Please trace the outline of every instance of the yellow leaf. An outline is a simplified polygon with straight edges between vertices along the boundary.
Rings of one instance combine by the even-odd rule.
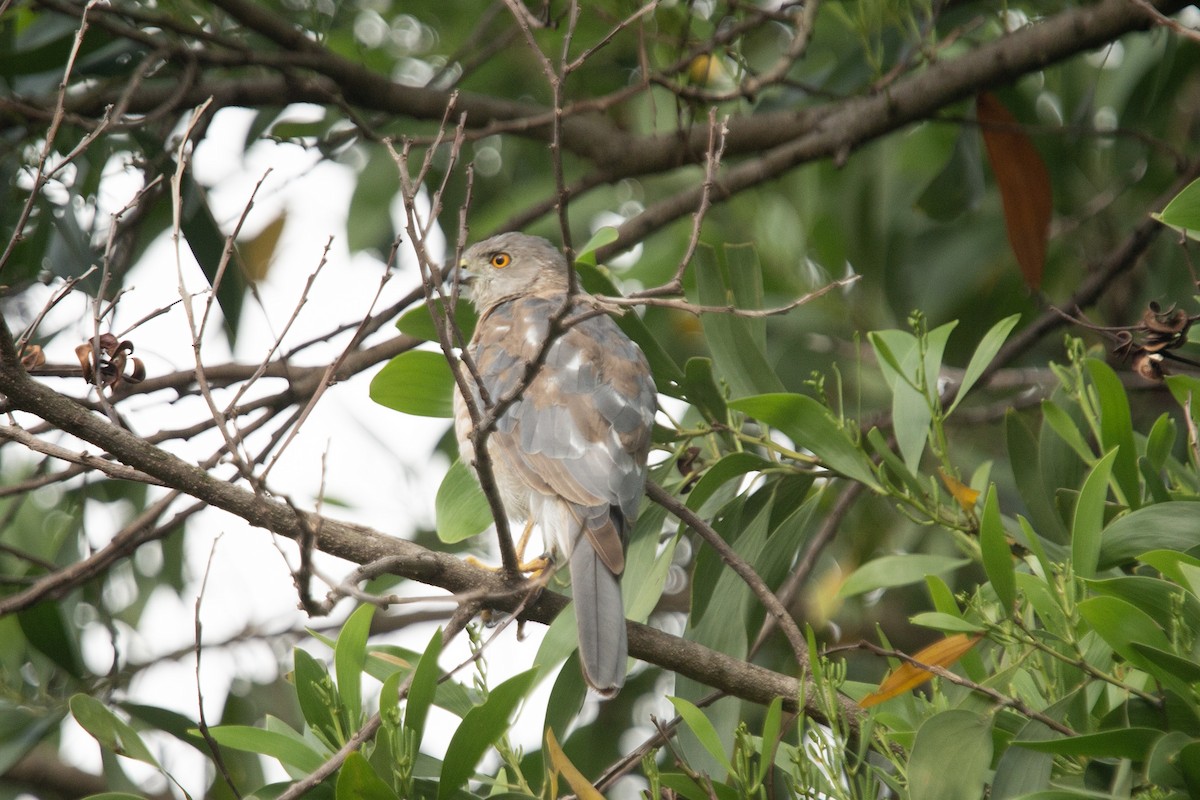
[[[239,249],[245,269],[247,278],[251,283],[256,283],[266,278],[274,257],[275,251],[285,224],[287,215],[285,211],[269,224],[254,238],[239,244]]]
[[[885,678],[878,690],[863,698],[858,704],[865,709],[900,695],[933,678],[933,673],[909,663],[905,662]],[[948,667],[955,663],[981,639],[982,635],[954,634],[932,644],[923,649],[913,656],[914,660],[930,666]]]
[[[566,756],[556,740],[552,729],[546,728],[546,750],[550,757],[551,769],[554,775],[561,774],[566,780],[571,789],[580,800],[604,800],[603,796],[583,775]]]
[[[964,510],[971,511],[975,506],[980,493],[960,481],[939,467],[939,474],[946,487]]]

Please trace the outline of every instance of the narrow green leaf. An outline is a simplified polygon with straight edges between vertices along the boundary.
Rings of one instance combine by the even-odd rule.
[[[1132,646],[1136,642],[1168,652],[1172,649],[1166,635],[1152,617],[1130,603],[1116,597],[1098,596],[1080,602],[1077,606],[1079,613],[1105,642],[1120,656],[1135,666],[1155,676],[1167,686],[1182,696],[1187,696],[1190,690],[1188,685],[1160,667]]]
[[[1037,440],[1015,410],[1010,410],[1006,415],[1006,429],[1009,459],[1017,489],[1029,512],[1030,518],[1038,532],[1051,541],[1062,543],[1069,541],[1069,536],[1065,526],[1047,492],[1047,486],[1057,486],[1043,480],[1040,464],[1039,447]]]
[[[532,669],[515,676],[492,689],[484,703],[473,708],[468,712],[451,738],[442,767],[438,789],[438,800],[450,799],[469,780],[486,751],[507,731],[511,715],[527,693],[537,675],[537,669]]]
[[[775,697],[767,708],[763,726],[761,754],[756,779],[758,783],[763,783],[774,762],[775,751],[782,726],[782,697]]]
[[[288,735],[284,733],[247,726],[232,725],[211,728],[210,733],[217,744],[237,750],[256,753],[271,757],[307,773],[311,773],[320,767],[326,759],[297,735]]]
[[[924,497],[926,493],[926,488],[901,459],[893,452],[883,434],[877,428],[873,428],[868,432],[867,440],[872,449],[880,458],[889,473],[898,481],[915,497]]]
[[[718,373],[728,384],[735,397],[750,396],[768,392],[781,392],[783,387],[765,352],[765,320],[748,318],[726,313],[709,313],[701,316],[701,324]],[[735,295],[735,287],[743,294],[752,293],[744,288],[745,281],[761,281],[761,275],[755,258],[752,276],[739,275],[727,282],[712,248],[702,246],[697,249],[693,264],[699,303],[708,306],[737,306],[745,297]],[[739,264],[739,269],[748,269],[744,264]]]
[[[361,697],[362,675],[366,660],[366,647],[375,608],[372,604],[363,604],[351,614],[341,629],[335,648],[334,660],[341,705],[350,727],[356,730],[362,723],[362,706]]]
[[[743,398],[730,402],[731,407],[776,428],[793,440],[797,446],[809,449],[830,469],[864,484],[873,491],[882,491],[875,477],[873,466],[865,454],[840,427],[830,411],[813,398],[805,395],[778,393]]]
[[[688,494],[686,504],[691,510],[700,512],[702,516],[710,516],[707,512],[716,510],[707,508],[705,504],[721,486],[736,481],[740,483],[740,479],[748,473],[761,470],[771,466],[771,462],[757,455],[746,452],[735,452],[724,456],[716,462],[709,466]]]
[[[980,633],[986,630],[982,627],[968,621],[958,615],[938,612],[927,612],[913,615],[909,621],[914,625],[950,633]]]
[[[469,467],[459,459],[452,464],[439,487],[435,497],[436,528],[439,538],[445,543],[456,543],[477,535],[487,529],[493,523],[492,512],[475,476]]]
[[[1104,456],[1091,471],[1085,481],[1076,504],[1072,528],[1072,562],[1075,575],[1086,578],[1094,577],[1099,559],[1104,521],[1105,501],[1107,496],[1109,479],[1118,451],[1114,450]]]
[[[1020,319],[1021,314],[1014,314],[995,323],[983,337],[965,369],[954,401],[946,412],[946,417],[951,414],[974,385],[987,367],[995,357]]]
[[[340,722],[341,717],[339,697],[325,666],[306,651],[298,647],[294,651],[294,669],[293,674],[298,700],[303,716],[310,727],[326,744],[335,749],[343,744],[349,733]]]
[[[1159,416],[1147,437],[1145,453],[1145,457],[1150,467],[1157,471],[1163,470],[1172,452],[1177,436],[1177,431],[1174,418],[1169,414],[1165,412]]]
[[[1105,362],[1090,357],[1085,364],[1097,394],[1101,417],[1101,427],[1100,434],[1104,451],[1119,449],[1111,471],[1121,491],[1124,503],[1134,509],[1141,505],[1140,485],[1136,462],[1137,454],[1133,433],[1131,413],[1127,395],[1119,377]]]
[[[43,601],[16,613],[16,619],[28,643],[72,676],[82,680],[86,671],[82,662],[79,650],[79,644],[72,627],[67,624],[62,607],[59,603]]]
[[[691,358],[685,363],[683,387],[685,398],[710,422],[721,424],[728,424],[728,410],[725,398],[716,382],[711,358]]]
[[[892,410],[897,447],[908,470],[916,472],[929,437],[932,412],[928,396],[918,389],[917,381],[924,379],[925,364],[919,363],[920,353],[917,337],[902,331],[876,331],[868,335],[893,395]],[[940,360],[940,348],[927,338],[927,344],[938,352],[929,354]],[[945,330],[941,338],[942,348],[949,331]]]
[[[127,723],[122,720],[102,702],[88,695],[76,694],[69,700],[69,707],[76,722],[97,740],[101,746],[118,755],[130,758],[158,767],[158,763],[137,732]]]
[[[1132,642],[1130,646],[1158,669],[1164,670],[1190,685],[1200,683],[1200,665],[1188,658],[1184,658],[1168,651],[1139,642]]]
[[[1131,562],[1143,554],[1158,550],[1174,550],[1186,552],[1200,543],[1200,504],[1189,501],[1174,501],[1147,506],[1120,517],[1108,525],[1104,532],[1098,564],[1100,569]]]
[[[413,350],[398,355],[389,361],[372,379],[369,389],[370,398],[380,404],[401,412],[418,416],[448,418],[453,415],[453,402],[454,380],[447,362],[441,353]]]
[[[1125,758],[1141,762],[1163,732],[1155,729],[1131,727],[1071,737],[1047,740],[1013,740],[1013,745],[1037,751],[1065,756],[1076,756],[1098,758]]]
[[[389,784],[378,775],[364,756],[356,750],[347,756],[338,772],[335,800],[398,800],[398,796]]]
[[[966,710],[954,709],[939,713],[923,722],[917,732],[908,766],[908,789],[911,797],[923,800],[960,800],[982,796],[992,758],[993,744],[990,718]]]
[[[667,697],[694,736],[717,762],[722,765],[727,772],[731,772],[733,768],[725,751],[719,735],[705,714],[696,706],[688,700],[677,697]]]
[[[840,587],[839,596],[848,597],[882,588],[891,588],[924,581],[927,575],[945,573],[959,568],[969,563],[969,559],[927,554],[907,554],[886,556],[871,560],[854,571]]]
[[[422,741],[429,708],[433,704],[441,671],[438,662],[442,648],[443,640],[442,630],[440,627],[433,635],[414,671],[408,694],[408,701],[405,708],[404,726],[413,732],[415,741]]]
[[[1016,603],[1016,586],[1013,559],[1004,529],[999,508],[996,488],[993,483],[987,494],[981,519],[980,540],[984,570],[1006,613],[1011,614]]]
[[[1084,461],[1090,463],[1095,457],[1094,453],[1070,415],[1060,406],[1050,400],[1044,400],[1041,405],[1044,422]]]

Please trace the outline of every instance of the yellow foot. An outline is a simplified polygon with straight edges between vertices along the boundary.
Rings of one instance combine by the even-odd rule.
[[[539,556],[529,561],[524,561],[524,554],[533,530],[533,521],[528,521],[516,545],[516,554],[518,562],[518,571],[531,577],[537,576],[546,571],[553,562],[545,555]],[[465,560],[471,565],[494,572],[502,571],[502,567],[489,565],[472,556],[467,556]]]

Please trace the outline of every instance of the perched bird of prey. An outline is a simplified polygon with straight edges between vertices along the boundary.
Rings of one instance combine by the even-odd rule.
[[[468,348],[489,402],[495,404],[516,393],[517,398],[501,415],[485,443],[508,518],[540,526],[546,545],[569,565],[584,679],[605,698],[615,695],[625,681],[627,643],[620,583],[626,541],[635,521],[643,493],[656,399],[655,387],[646,361],[640,350],[597,305],[596,299],[580,290],[571,298],[571,307],[561,314],[570,287],[566,258],[544,238],[505,232],[467,248],[460,264],[480,318]],[[471,417],[461,393],[455,392],[455,429],[464,462],[474,464]],[[475,404],[483,412],[487,407],[473,377],[466,373]],[[531,379],[528,365],[539,364]]]

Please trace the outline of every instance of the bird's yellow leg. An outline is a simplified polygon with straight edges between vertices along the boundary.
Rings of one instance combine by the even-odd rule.
[[[518,564],[518,570],[523,573],[534,575],[539,574],[547,569],[551,562],[546,556],[540,556],[527,562],[524,559],[524,553],[532,533],[534,522],[528,521],[516,545],[516,553]],[[502,571],[502,567],[489,565],[472,556],[467,556],[465,560],[474,566],[494,572]]]

